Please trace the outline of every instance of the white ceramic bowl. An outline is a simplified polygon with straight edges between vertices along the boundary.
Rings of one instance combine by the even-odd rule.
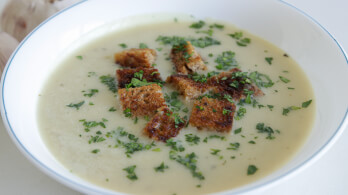
[[[348,67],[346,54],[331,34],[306,14],[282,1],[236,0],[232,1],[226,0],[211,1],[193,0],[177,0],[165,1],[149,0],[145,1],[141,0],[124,1],[118,0],[91,0],[84,1],[57,14],[46,21],[31,33],[20,45],[14,53],[6,67],[1,82],[1,113],[6,127],[12,138],[24,155],[43,171],[60,182],[84,193],[103,194],[111,194],[115,193],[87,182],[73,175],[58,162],[47,149],[41,138],[38,128],[36,111],[39,93],[48,77],[55,69],[62,55],[89,40],[102,35],[107,29],[102,32],[97,30],[85,39],[78,39],[97,28],[111,23],[116,20],[136,15],[155,13],[181,13],[192,14],[198,18],[212,18],[229,22],[249,31],[271,42],[284,50],[298,62],[307,75],[314,89],[317,108],[315,125],[306,143],[294,158],[279,170],[261,180],[224,193],[240,193],[271,186],[283,179],[293,175],[311,164],[327,150],[341,134],[347,125],[348,99],[348,92],[346,85],[348,81]]]

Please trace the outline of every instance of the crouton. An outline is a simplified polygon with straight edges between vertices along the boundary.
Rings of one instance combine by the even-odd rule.
[[[189,121],[191,125],[196,127],[199,129],[206,129],[219,132],[228,132],[231,130],[233,122],[233,118],[236,107],[233,103],[225,100],[221,100],[205,97],[201,99],[195,101]]]
[[[160,74],[157,69],[150,68],[146,68],[138,67],[140,68],[132,69],[120,69],[116,71],[116,75],[118,82],[118,88],[125,88],[127,84],[131,83],[132,78],[136,78],[140,80],[142,80],[144,79],[149,82],[162,82],[162,80],[160,76]]]
[[[204,93],[209,89],[209,85],[206,84],[208,83],[202,82],[197,82],[193,80],[193,79],[189,77],[191,76],[178,74],[176,75],[172,75],[168,77],[166,81],[167,83],[171,83],[187,100],[194,99],[198,97]]]
[[[212,77],[208,79],[207,83],[213,87],[213,91],[216,93],[228,94],[229,95],[235,100],[239,100],[246,97],[248,93],[253,93],[250,95],[257,96],[263,96],[264,94],[256,85],[252,84],[246,73],[241,72],[238,68],[234,68],[227,72],[223,72],[218,75]]]
[[[161,90],[160,86],[156,84],[149,85],[135,88],[131,88],[127,89],[125,88],[117,90],[118,92],[123,110],[126,116],[131,117],[143,116],[147,116],[151,117],[155,114],[157,109],[161,107],[166,105],[164,97]]]
[[[144,129],[144,133],[151,138],[156,140],[165,142],[167,140],[178,135],[180,131],[185,125],[186,122],[181,118],[177,115],[174,115],[167,106],[166,106],[159,108],[157,114],[148,123]]]
[[[178,45],[174,45],[171,51],[171,59],[175,66],[178,73],[187,74],[195,72],[198,70],[206,70],[207,68],[200,56],[195,50],[191,43],[188,40],[187,42],[183,42]]]
[[[115,62],[121,65],[121,66],[133,68],[141,67],[150,68],[155,61],[157,55],[155,50],[147,48],[143,49],[133,49],[126,50],[115,54]]]

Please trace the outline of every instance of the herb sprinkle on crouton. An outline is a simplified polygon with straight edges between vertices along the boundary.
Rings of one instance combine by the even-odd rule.
[[[145,86],[140,87],[125,89],[127,88],[119,89],[118,92],[123,110],[128,117],[146,116],[150,117],[156,114],[157,109],[163,106],[166,106],[164,97],[161,90],[160,86],[156,84],[153,84]]]
[[[191,43],[188,41],[182,41],[178,44],[173,46],[173,47],[171,51],[171,59],[175,66],[177,72],[183,74],[187,74],[195,72],[198,70],[206,70],[207,68],[201,57],[195,50]]]
[[[218,75],[212,77],[207,80],[208,84],[212,86],[215,93],[219,93],[226,94],[230,95],[234,100],[238,100],[244,98],[249,94],[253,95],[254,96],[263,96],[264,94],[256,85],[252,84],[252,82],[249,77],[248,77],[246,72],[243,72],[237,68],[234,68],[227,72],[223,72]]]
[[[207,83],[194,81],[190,76],[177,74],[178,75],[171,75],[171,76],[167,78],[166,82],[169,83],[170,83],[187,99],[194,99],[200,96],[204,93],[209,89],[209,85]]]
[[[165,142],[167,140],[178,135],[180,131],[185,125],[186,122],[178,115],[172,113],[168,107],[164,106],[164,107],[159,108],[157,114],[148,123],[144,129],[144,133],[151,138],[156,140]]]
[[[233,119],[234,114],[236,107],[233,103],[225,100],[221,100],[205,97],[201,99],[195,101],[189,121],[191,125],[196,127],[199,129],[207,129],[212,131],[223,132],[228,132],[232,129]]]
[[[133,68],[142,67],[148,68],[152,67],[152,64],[154,64],[157,55],[155,50],[147,48],[141,49],[136,49],[132,48],[134,49],[125,50],[121,52],[115,54],[115,62],[121,65],[121,66]]]
[[[162,80],[160,76],[160,74],[157,69],[150,68],[146,68],[138,67],[140,68],[132,69],[120,69],[116,71],[116,75],[118,82],[118,87],[121,88],[126,88],[127,85],[131,82],[133,78],[138,78],[136,79],[142,80],[144,79],[148,82],[158,82],[158,83],[162,82]]]

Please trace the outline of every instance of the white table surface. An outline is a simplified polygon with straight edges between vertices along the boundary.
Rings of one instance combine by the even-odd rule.
[[[348,128],[331,149],[313,165],[302,172],[291,178],[286,180],[275,186],[264,191],[249,193],[254,195],[258,194],[291,195],[297,194],[334,195],[348,194]],[[0,125],[0,194],[26,194],[30,195],[51,194],[58,194],[73,195],[78,193],[66,187],[47,176],[41,172],[28,161],[19,151],[13,143],[6,131],[1,120]],[[310,15],[329,31],[341,44],[348,52],[348,0],[286,0],[286,1]],[[7,0],[0,0],[0,11],[1,9]]]

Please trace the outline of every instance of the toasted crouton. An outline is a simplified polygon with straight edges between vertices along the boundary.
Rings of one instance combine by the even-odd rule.
[[[115,54],[115,62],[121,65],[121,66],[133,68],[141,67],[150,68],[155,61],[157,55],[155,50],[147,48],[143,49],[133,49],[126,50]]]
[[[186,74],[195,72],[198,70],[206,70],[207,68],[201,57],[195,50],[191,43],[189,41],[185,42],[182,42],[182,43],[178,45],[174,45],[171,51],[171,57],[172,61],[174,64],[178,73]]]
[[[221,100],[205,97],[200,100],[196,100],[193,107],[189,122],[191,125],[196,127],[199,129],[206,129],[219,132],[228,132],[231,130],[233,122],[233,118],[236,107],[234,104],[229,102],[225,100]]]
[[[153,116],[156,112],[157,109],[161,107],[166,105],[164,97],[161,90],[160,86],[156,84],[151,84],[151,85],[134,88],[124,89],[126,88],[120,89],[119,88],[118,92],[120,99],[121,104],[124,112],[127,112],[128,116],[134,117],[141,116]]]
[[[204,93],[209,89],[209,85],[208,87],[207,83],[197,82],[192,79],[187,75],[183,75],[177,74],[179,75],[172,75],[168,77],[166,81],[167,83],[171,83],[187,100],[192,99],[194,99],[198,97]]]
[[[245,98],[249,90],[252,94],[254,96],[263,96],[264,94],[257,86],[251,83],[251,81],[246,74],[247,73],[240,72],[242,71],[237,68],[235,68],[227,72],[223,72],[218,75],[214,76],[209,79],[208,80],[208,84],[212,86],[215,93],[229,94],[233,99],[238,100]]]
[[[162,80],[160,76],[160,74],[157,69],[150,68],[146,68],[138,67],[140,68],[132,69],[121,69],[117,70],[116,75],[118,82],[118,87],[121,88],[125,88],[127,84],[131,83],[132,78],[136,78],[142,80],[144,79],[149,82],[161,82]]]
[[[149,136],[149,137],[158,141],[164,141],[164,142],[170,138],[175,137],[177,136],[180,131],[185,125],[185,121],[178,116],[174,116],[173,114],[168,107],[164,106],[164,107],[159,108],[157,113],[152,119],[146,126],[144,129],[144,133]]]

